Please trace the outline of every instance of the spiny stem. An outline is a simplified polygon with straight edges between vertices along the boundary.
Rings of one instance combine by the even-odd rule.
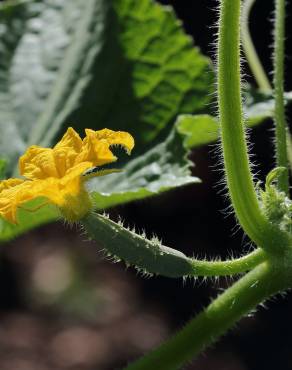
[[[263,263],[243,277],[211,303],[206,309],[189,323],[173,337],[158,348],[136,362],[128,366],[125,370],[175,370],[180,369],[183,364],[190,360],[212,343],[222,334],[230,328],[243,316],[255,308],[258,304],[263,302],[271,295],[285,288],[285,283],[277,273],[275,273],[268,263]]]
[[[221,261],[214,261],[200,260],[188,257],[179,251],[162,245],[158,238],[154,240],[149,240],[143,235],[139,235],[120,224],[116,223],[105,216],[99,214],[91,213],[81,220],[83,226],[91,238],[95,239],[104,247],[105,251],[118,260],[122,260],[127,264],[135,267],[144,273],[153,274],[174,278],[188,277],[195,277],[228,276],[242,273],[250,270],[262,262],[266,260],[266,253],[261,249],[257,249],[243,257],[231,260]]]
[[[256,249],[256,250],[240,258],[235,259],[231,260],[221,261],[203,261],[195,259],[192,259],[192,263],[194,268],[194,276],[202,276],[206,277],[211,276],[228,276],[237,274],[245,272],[250,270],[266,260],[266,253],[261,249]]]
[[[245,0],[243,4],[242,15],[241,29],[242,43],[245,54],[251,70],[255,78],[258,85],[261,90],[269,93],[272,89],[271,85],[259,58],[253,42],[250,34],[249,25],[249,19],[251,10],[256,0]]]
[[[285,35],[285,0],[276,0],[275,3],[276,7],[275,14],[275,24],[274,47],[274,85],[275,105],[275,109],[276,147],[276,161],[278,167],[285,167],[287,170],[280,175],[278,181],[278,186],[279,190],[284,191],[288,196],[289,190],[288,163],[287,152],[287,140],[286,136],[287,126],[285,116],[284,87],[284,57]]]
[[[240,16],[241,0],[221,0],[221,7],[219,25],[218,66],[218,95],[219,115],[221,130],[221,137],[223,150],[224,164],[228,188],[233,207],[240,224],[249,237],[259,246],[269,249],[276,249],[280,245],[288,245],[287,237],[280,231],[271,225],[263,214],[259,205],[250,169],[247,146],[244,129],[243,115],[242,111],[240,69]]]

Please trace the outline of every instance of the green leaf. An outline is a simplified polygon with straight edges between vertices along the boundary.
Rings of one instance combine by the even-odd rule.
[[[16,225],[10,223],[6,221],[0,217],[0,241],[4,242],[10,240],[23,233],[31,229],[54,220],[58,219],[58,213],[56,207],[50,205],[46,205],[42,207],[40,207],[46,200],[42,198],[38,198],[22,205],[24,206],[18,210],[18,224]]]
[[[178,131],[183,134],[186,135],[185,144],[188,148],[194,148],[203,145],[211,143],[217,140],[219,136],[219,126],[217,120],[213,117],[209,115],[182,115],[177,118],[176,125]]]
[[[168,190],[188,184],[201,182],[198,178],[191,176],[190,167],[194,165],[187,159],[188,151],[185,144],[185,136],[174,128],[164,143],[159,144],[144,154],[132,160],[124,167],[122,172],[112,174],[108,176],[95,178],[88,181],[87,186],[92,195],[98,209],[103,209],[128,202],[159,194]]]
[[[116,96],[115,107],[109,116],[110,127],[124,127],[134,134],[137,142],[144,141],[150,142],[166,126],[174,122],[176,116],[180,113],[206,112],[211,99],[211,93],[213,89],[214,74],[209,59],[201,54],[198,48],[194,47],[191,38],[184,33],[181,22],[176,17],[172,8],[167,6],[162,6],[151,0],[115,0],[114,2],[120,28],[119,39],[122,50],[127,62],[124,69],[131,75],[131,85],[128,89],[128,77],[125,73],[121,77],[119,90]]]
[[[187,147],[190,149],[215,142],[219,137],[219,126],[217,118],[209,115],[179,115],[176,121],[177,130],[181,133],[186,135],[187,137],[185,141]],[[262,123],[265,119],[274,117],[274,106],[275,104],[274,99],[271,94],[266,94],[250,88],[244,92],[244,108],[247,127],[253,127]],[[289,104],[292,100],[292,93],[290,92],[285,94],[286,104]]]

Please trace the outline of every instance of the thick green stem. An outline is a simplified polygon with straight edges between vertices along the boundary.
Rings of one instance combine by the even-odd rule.
[[[240,318],[248,313],[271,295],[286,288],[286,284],[282,279],[280,275],[271,268],[268,263],[263,263],[243,277],[216,299],[200,314],[178,333],[160,347],[126,368],[126,370],[174,370],[178,369],[185,363],[192,359],[236,323]]]
[[[252,175],[250,170],[247,145],[245,136],[242,109],[240,77],[240,16],[241,0],[221,0],[221,7],[219,25],[218,66],[218,92],[219,114],[221,129],[221,135],[225,170],[228,188],[232,203],[237,217],[242,227],[249,237],[258,245],[270,249],[278,248],[279,245],[288,245],[287,237],[281,232],[270,224],[261,211],[254,186]]]
[[[275,106],[275,116],[276,138],[276,156],[277,166],[286,168],[287,170],[280,175],[278,181],[278,186],[279,190],[284,191],[288,196],[289,190],[288,165],[287,150],[287,140],[286,136],[287,126],[285,116],[284,87],[284,55],[285,33],[285,0],[275,0],[276,7],[276,11],[274,43],[274,84]]]
[[[255,78],[258,85],[261,90],[269,93],[272,89],[271,85],[262,65],[257,53],[250,34],[249,25],[249,18],[251,10],[256,0],[245,0],[243,4],[242,17],[241,27],[242,43],[245,54],[251,70]]]

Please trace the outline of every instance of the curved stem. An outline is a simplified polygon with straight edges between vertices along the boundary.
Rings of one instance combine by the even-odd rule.
[[[279,190],[284,191],[288,196],[289,190],[288,168],[287,147],[287,140],[286,136],[287,126],[285,116],[284,87],[284,66],[285,22],[285,0],[275,0],[276,10],[274,45],[274,84],[275,106],[275,116],[276,138],[276,156],[277,166],[285,167],[287,170],[280,175],[278,181],[278,186]]]
[[[209,261],[190,258],[181,252],[163,245],[157,238],[150,240],[143,235],[139,235],[132,231],[126,228],[121,223],[116,223],[104,215],[94,213],[90,213],[80,221],[91,238],[95,239],[99,244],[103,246],[106,252],[118,260],[122,260],[128,265],[135,266],[138,270],[152,274],[174,278],[204,276],[202,277],[219,276],[225,276],[239,274],[250,270],[267,259],[266,253],[262,249],[258,249],[240,258],[224,261]]]
[[[251,70],[255,78],[258,85],[261,90],[269,93],[272,89],[271,85],[259,58],[251,37],[249,27],[249,18],[251,10],[256,0],[245,0],[243,4],[242,12],[241,33],[242,43],[245,54]]]
[[[240,40],[240,16],[241,0],[221,0],[221,7],[219,23],[218,70],[218,96],[219,114],[221,129],[221,137],[223,150],[224,164],[228,189],[235,212],[240,224],[249,237],[258,245],[270,249],[278,248],[278,244],[288,245],[287,237],[282,232],[271,225],[261,211],[257,197],[249,164],[248,151],[245,135],[244,128],[242,108],[240,78],[240,50],[239,46]]]
[[[266,253],[261,249],[256,249],[256,250],[242,257],[236,259],[223,261],[213,261],[199,260],[193,259],[192,264],[194,268],[194,272],[193,276],[202,276],[206,277],[211,276],[225,276],[239,274],[250,270],[266,260]]]
[[[126,370],[147,370],[151,369],[160,370],[175,370],[198,354],[235,324],[238,320],[256,307],[260,303],[266,300],[269,296],[286,288],[286,285],[281,276],[272,269],[268,263],[263,263],[243,277],[211,303],[205,310],[189,323],[178,333],[160,347],[126,368]]]

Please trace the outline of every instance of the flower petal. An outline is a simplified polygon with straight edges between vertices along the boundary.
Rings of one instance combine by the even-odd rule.
[[[17,207],[22,203],[35,198],[35,196],[32,190],[31,186],[33,182],[29,181],[25,181],[20,179],[8,179],[10,180],[5,180],[0,183],[0,215],[7,220],[12,223],[16,223],[16,215]]]
[[[44,148],[37,146],[30,146],[26,151],[19,159],[19,170],[21,175],[27,178],[32,180],[37,179],[45,179],[49,177],[59,177],[58,169],[56,167],[53,149],[48,148]]]
[[[61,149],[63,148],[67,150],[71,149],[74,153],[79,153],[82,147],[82,140],[76,131],[71,127],[69,127],[66,132],[63,136],[61,140],[55,145],[54,149]]]
[[[6,180],[0,181],[0,195],[1,197],[1,192],[4,190],[15,187],[15,186],[20,184],[24,182],[25,180],[20,179],[16,178],[11,178]]]
[[[115,131],[107,129],[103,129],[101,130],[95,131],[95,135],[98,140],[106,140],[107,142],[110,146],[114,145],[118,145],[123,147],[127,152],[129,155],[134,147],[134,140],[133,138],[129,133],[121,131]],[[86,135],[93,130],[88,129],[84,131],[86,131]]]
[[[134,146],[134,140],[131,135],[125,132],[117,132],[107,129],[96,131],[89,129],[85,129],[86,135],[83,141],[83,146],[82,150],[80,154],[76,159],[76,164],[85,161],[89,161],[92,163],[92,167],[99,166],[106,164],[111,163],[117,160],[117,157],[110,151],[110,146],[115,145],[120,145],[127,150],[129,154]]]
[[[69,127],[60,142],[53,148],[55,163],[59,173],[60,177],[64,176],[69,169],[74,166],[75,160],[77,156],[80,152],[82,148],[82,141],[80,137],[75,130],[71,127]]]

